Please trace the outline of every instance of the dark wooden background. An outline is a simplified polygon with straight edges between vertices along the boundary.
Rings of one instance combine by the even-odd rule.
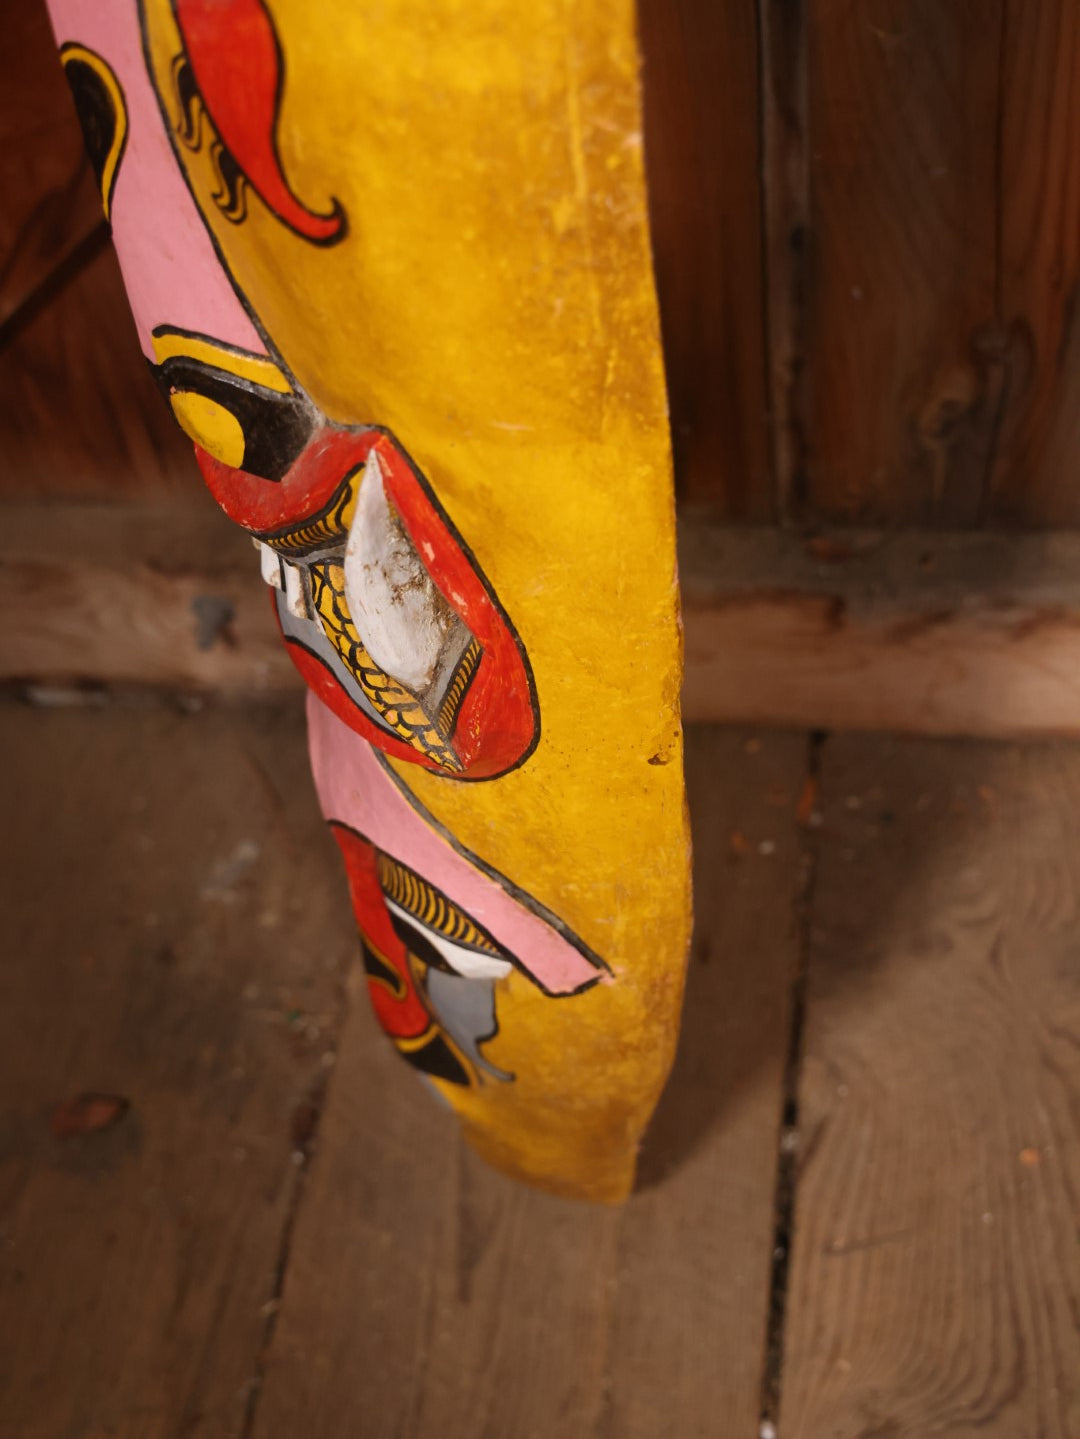
[[[724,523],[953,528],[1073,528],[1080,515],[1080,7],[1066,0],[640,0],[651,199],[680,495]],[[115,265],[81,160],[79,136],[41,4],[4,6],[0,99],[0,422],[5,438],[1,492],[8,496],[129,497],[197,484],[185,439],[174,431],[143,371]]]
[[[1080,544],[1077,490],[1080,4],[1061,0],[641,0],[654,228],[679,475],[689,717],[791,725],[790,733],[691,728],[688,738],[698,917],[679,1060],[643,1153],[641,1190],[622,1211],[575,1208],[505,1181],[470,1158],[427,1096],[400,1083],[349,965],[356,941],[306,775],[298,681],[277,639],[247,541],[218,514],[145,371],[40,0],[7,0],[0,24],[0,698],[0,750],[8,761],[1,849],[11,996],[0,1009],[0,1431],[26,1438],[283,1439],[368,1435],[727,1436],[863,1439],[940,1434],[1073,1439],[1080,1434],[1077,1103],[1080,1062],[1079,750],[1075,744],[1007,745],[830,733],[844,728],[1080,738]],[[59,1101],[92,1090],[131,1104],[115,1128],[60,1141],[48,1125]],[[228,690],[293,692],[281,706],[203,704]]]
[[[940,528],[1076,526],[1080,505],[1080,6],[1063,0],[641,0],[649,168],[658,279],[667,352],[674,437],[682,495],[710,506],[727,522],[833,523]]]

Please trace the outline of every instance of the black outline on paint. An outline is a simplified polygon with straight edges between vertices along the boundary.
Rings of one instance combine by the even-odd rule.
[[[319,248],[329,248],[343,241],[349,233],[348,218],[340,201],[331,195],[329,213],[320,213],[309,208],[292,189],[282,162],[278,145],[278,134],[285,79],[285,59],[272,17],[263,0],[258,1],[267,19],[277,58],[277,76],[274,99],[274,115],[271,133],[271,148],[278,172],[287,191],[296,204],[315,220],[320,222],[339,221],[337,231],[325,237],[314,237],[305,233],[282,215],[265,197],[225,144],[217,124],[200,87],[194,64],[184,42],[184,31],[177,12],[177,0],[169,0],[169,7],[180,38],[182,48],[180,57],[174,57],[172,64],[175,70],[175,58],[181,58],[190,71],[198,101],[207,127],[216,140],[220,153],[228,155],[235,167],[238,179],[237,192],[238,196],[244,186],[259,199],[265,210],[298,238]],[[247,206],[245,201],[235,216],[223,207],[219,196],[212,196],[225,219],[234,224],[242,223],[247,217]],[[192,147],[196,153],[202,149],[202,125],[200,121],[197,136],[198,143]],[[218,158],[214,163],[223,184],[228,186]],[[153,70],[148,68],[151,84],[156,89]],[[140,3],[140,20],[144,8]]]
[[[443,777],[461,783],[481,783],[501,778],[524,765],[535,751],[541,737],[541,714],[537,689],[528,653],[514,624],[471,549],[442,505],[426,477],[394,434],[384,426],[365,424],[342,424],[324,415],[327,424],[341,430],[360,432],[374,429],[390,438],[399,449],[449,532],[458,543],[510,633],[524,666],[534,724],[531,742],[513,764],[493,774],[479,776],[441,771]],[[152,58],[146,10],[147,0],[137,0],[141,45],[147,80],[155,100],[167,139],[183,183],[187,189],[226,279],[266,348],[267,354],[298,393],[306,394],[231,271],[216,235],[200,204],[179,151],[177,140],[167,108],[158,87]],[[212,343],[222,343],[206,336]]]
[[[574,997],[592,988],[611,972],[609,966],[575,935],[566,923],[519,887],[458,842],[397,779],[393,772],[388,770],[410,804],[433,831],[473,867],[498,884],[514,900],[555,931],[597,968],[598,973],[572,990],[552,991],[517,956],[506,949],[498,939],[485,930],[500,952],[524,978],[548,998],[558,1000]],[[379,846],[360,830],[342,819],[330,818],[326,821],[330,828],[346,831],[372,848],[411,869],[465,914],[479,928],[483,928],[472,915],[406,860]],[[384,759],[374,746],[370,746],[381,764]]]
[[[472,550],[442,505],[431,484],[394,433],[384,426],[359,424],[351,426],[333,426],[337,431],[360,434],[373,433],[389,440],[406,462],[440,521],[464,556],[511,638],[522,664],[533,722],[532,738],[520,756],[510,765],[496,773],[483,775],[458,774],[442,769],[428,771],[458,782],[481,783],[500,778],[523,766],[535,752],[541,736],[541,713],[535,679],[528,653],[514,624]],[[272,531],[247,531],[265,542],[326,516],[340,495],[342,489],[363,466],[359,461],[342,479],[322,508],[310,515]],[[425,568],[448,606],[457,614],[456,607],[425,562]],[[413,547],[420,553],[405,516],[400,516]],[[297,643],[309,653],[313,653],[290,636],[285,643]],[[471,686],[483,663],[483,659],[469,682]]]
[[[93,72],[93,68],[83,57],[90,56],[107,72],[119,96],[122,108],[116,123],[122,128],[119,145],[115,146],[115,134],[106,159],[106,165],[116,149],[107,192],[102,190],[100,183],[96,187],[101,197],[106,221],[111,223],[112,203],[117,181],[127,145],[130,129],[130,120],[126,95],[113,68],[99,53],[80,41],[70,40],[61,45],[58,53],[63,71],[74,101],[74,89],[68,76],[68,63],[81,64]],[[82,118],[79,114],[80,132],[82,129]],[[78,116],[78,107],[76,103],[75,108]]]
[[[600,981],[604,974],[613,975],[610,965],[579,937],[568,924],[541,902],[461,843],[445,825],[434,816],[408,786],[404,778],[398,774],[389,757],[371,745],[375,759],[422,820],[466,861],[500,886],[512,898],[557,932],[600,972],[595,978],[585,981],[572,991],[551,992],[527,970],[528,977],[546,994],[553,998],[569,997],[587,990]]]

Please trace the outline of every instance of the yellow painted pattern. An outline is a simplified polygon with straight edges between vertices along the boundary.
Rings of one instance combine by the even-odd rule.
[[[359,491],[357,480],[360,473],[358,469],[350,475],[321,515],[302,524],[278,531],[260,533],[258,537],[281,555],[290,558],[327,546],[338,544],[344,546],[355,512]]]
[[[342,563],[320,562],[311,563],[312,601],[327,637],[378,713],[399,739],[452,772],[460,771],[461,765],[447,741],[426,713],[415,695],[376,664],[363,643],[353,621],[346,602],[344,569]]]
[[[156,363],[160,365],[170,358],[182,357],[192,359],[275,392],[285,394],[292,393],[292,386],[277,364],[271,358],[238,350],[230,346],[218,344],[209,339],[161,327],[153,333],[152,342]]]
[[[484,1053],[516,1082],[443,1090],[477,1149],[509,1170],[564,1193],[613,1200],[629,1190],[638,1142],[673,1058],[690,915],[679,715],[680,645],[667,417],[646,216],[633,0],[389,0],[359,9],[349,0],[268,0],[287,65],[278,145],[292,189],[316,212],[338,197],[350,222],[347,238],[328,248],[306,243],[274,219],[249,187],[245,223],[232,225],[211,202],[217,181],[206,153],[182,155],[193,190],[234,275],[291,373],[333,420],[387,425],[423,469],[517,627],[534,671],[541,712],[542,740],[525,765],[493,783],[463,783],[404,764],[395,766],[423,802],[461,841],[554,911],[610,964],[614,979],[576,997],[548,999],[519,972],[496,984],[499,1031]],[[178,39],[168,0],[148,0],[150,52],[163,95]]]
[[[384,853],[378,856],[378,874],[384,894],[422,924],[448,940],[471,949],[499,957],[501,951],[458,907],[439,892],[421,876]]]

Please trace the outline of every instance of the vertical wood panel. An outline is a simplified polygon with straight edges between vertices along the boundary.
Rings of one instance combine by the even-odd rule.
[[[731,521],[815,520],[934,527],[1079,525],[1080,506],[1080,14],[1072,0],[849,0],[640,0],[650,198],[680,497]],[[187,482],[193,471],[142,380],[123,381],[132,348],[96,320],[106,301],[69,300],[56,291],[57,315],[0,360],[4,425],[18,436],[3,465],[7,493],[112,494]],[[0,322],[20,309],[100,225],[100,211],[42,5],[8,6],[0,20]],[[77,414],[81,457],[50,433],[57,415]],[[57,408],[42,404],[26,374],[46,377]],[[122,375],[105,379],[95,415],[89,394],[109,368]]]
[[[1000,339],[1006,384],[1006,404],[992,481],[991,516],[995,523],[1069,527],[1080,524],[1080,9],[1073,0],[1043,0],[1030,4],[1012,2],[1007,8],[1001,96],[1001,306],[1004,324]]]
[[[761,212],[757,21],[754,0],[640,0],[639,25],[644,57],[646,144],[653,247],[662,320],[679,494],[687,500],[709,502],[724,519],[765,522],[776,517],[769,463]]]
[[[813,252],[806,320],[807,497],[811,515],[872,523],[965,526],[979,521],[1001,398],[1002,373],[996,345],[997,100],[1004,0],[817,0],[808,11],[808,96]]]

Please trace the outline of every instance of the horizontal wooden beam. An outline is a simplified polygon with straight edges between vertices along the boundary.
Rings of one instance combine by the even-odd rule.
[[[0,507],[0,611],[7,617],[0,635],[0,680],[44,684],[146,685],[237,694],[266,694],[298,687],[301,682],[280,641],[251,541],[227,522],[207,497],[207,503],[166,506],[131,504],[8,505]]]
[[[988,737],[1080,735],[1080,535],[1033,535],[839,532],[807,538],[777,531],[720,530],[686,516],[681,531],[686,653],[685,711],[689,719]]]
[[[692,513],[682,516],[680,543],[687,659],[684,705],[687,720],[982,736],[1080,736],[1080,534],[1029,535],[835,532],[808,538],[771,529],[726,529]],[[0,509],[0,680],[35,685],[148,685],[240,695],[264,695],[296,689],[300,683],[280,644],[252,550],[211,505],[187,502],[181,507],[134,505],[9,505]]]

